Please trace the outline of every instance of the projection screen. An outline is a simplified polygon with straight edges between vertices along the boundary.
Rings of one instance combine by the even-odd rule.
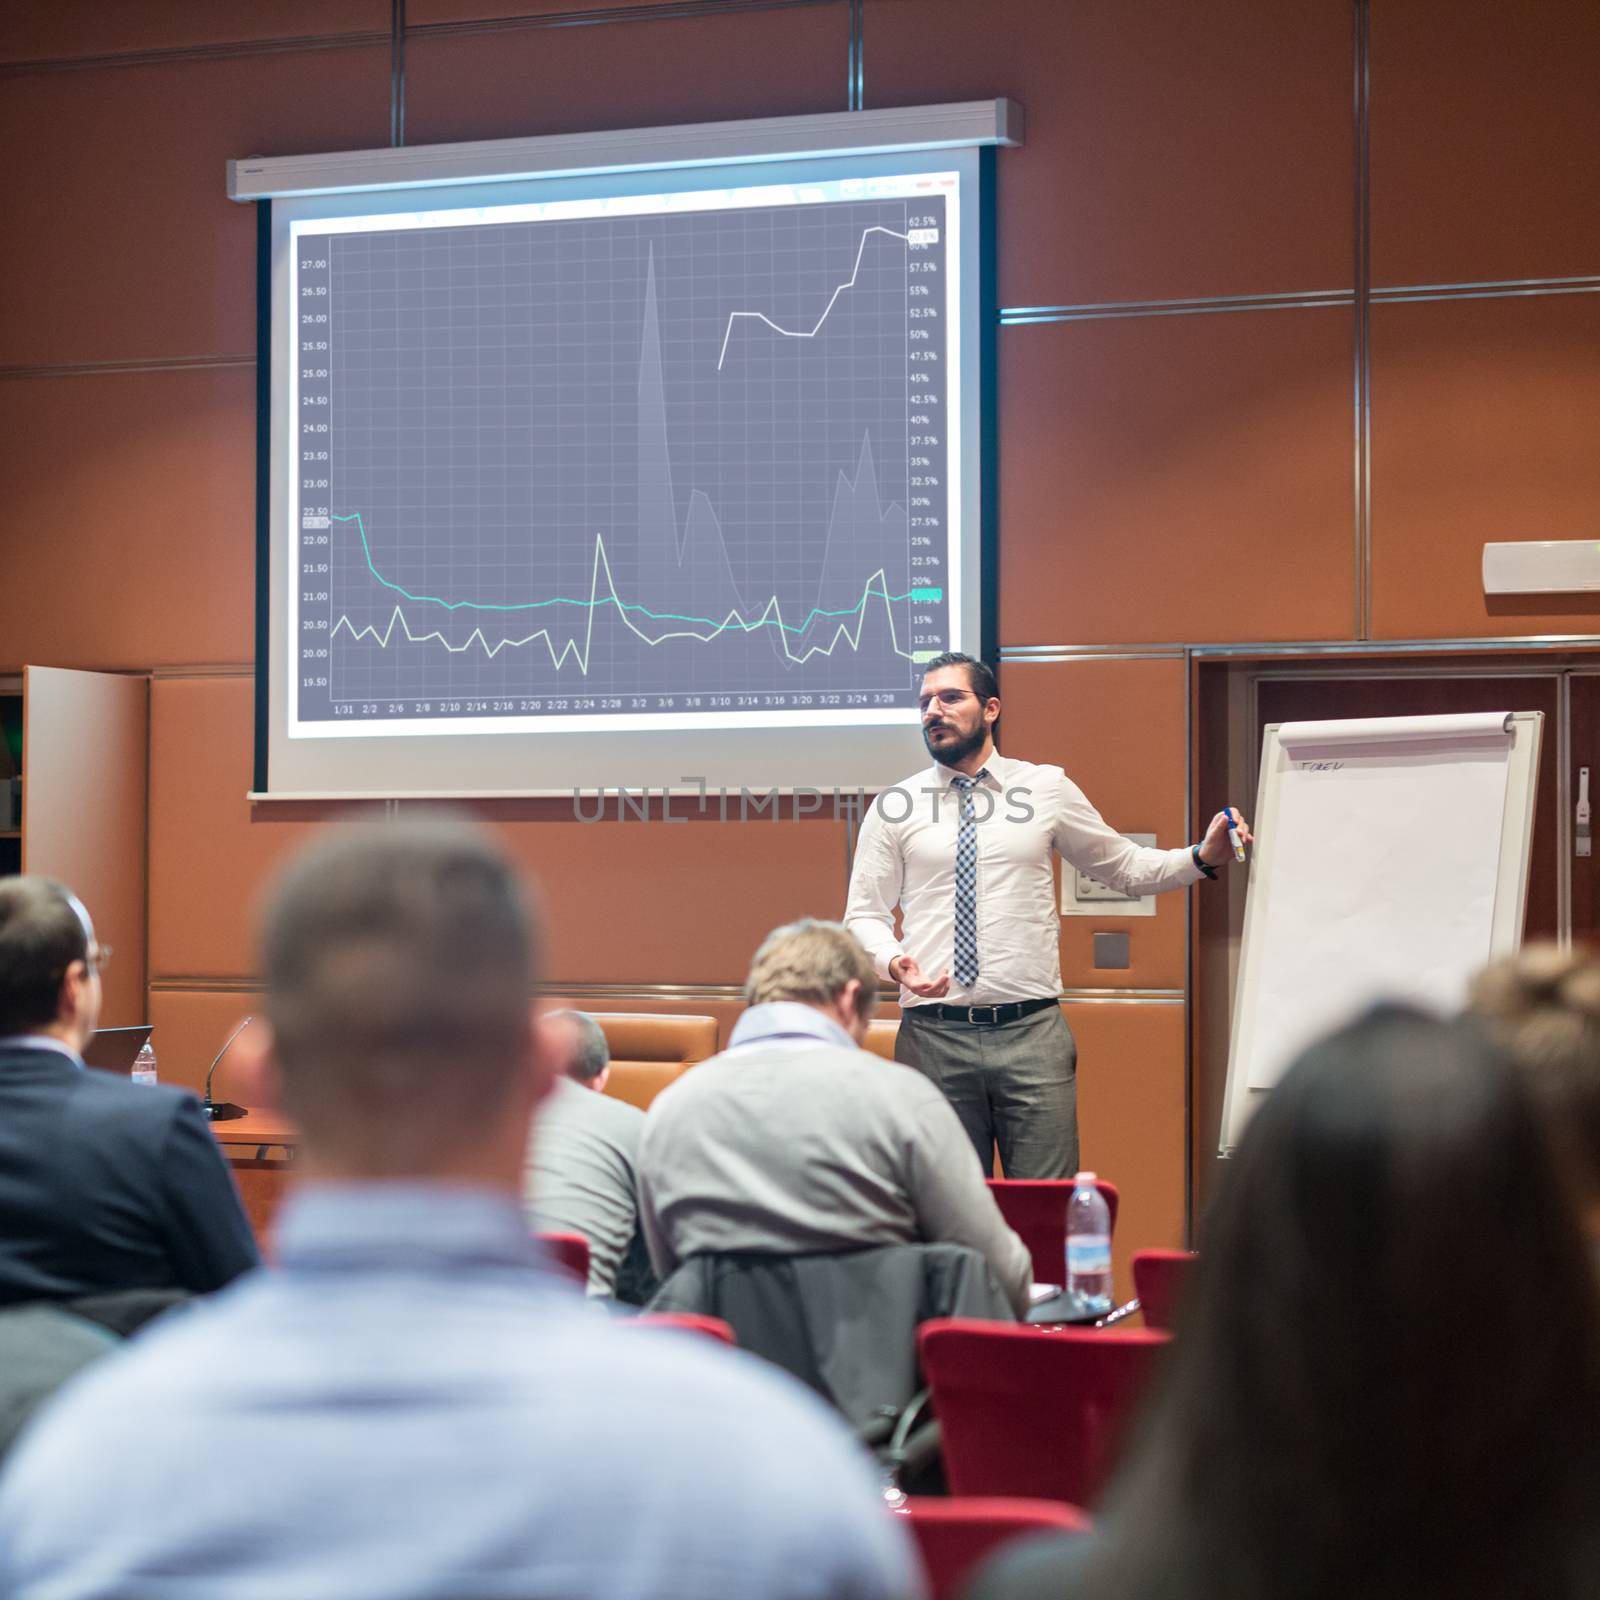
[[[270,797],[570,794],[581,789],[874,789],[922,764],[916,693],[925,662],[945,649],[985,652],[986,381],[992,324],[991,146],[1016,140],[1016,108],[997,104],[230,164],[230,193],[262,203],[263,401],[256,791]]]

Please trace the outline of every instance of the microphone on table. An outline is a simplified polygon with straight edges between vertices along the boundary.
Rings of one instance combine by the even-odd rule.
[[[212,1092],[212,1081],[218,1066],[234,1041],[254,1019],[252,1014],[248,1016],[235,1028],[215,1057],[207,1073],[202,1110],[205,1117],[212,1122],[238,1119],[248,1115],[247,1108],[231,1102],[214,1103]]]

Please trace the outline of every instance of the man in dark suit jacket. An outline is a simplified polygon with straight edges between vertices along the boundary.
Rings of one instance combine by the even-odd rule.
[[[81,1054],[98,1021],[101,999],[99,969],[105,960],[86,910],[64,885],[35,876],[0,880],[0,1305],[42,1300],[61,1301],[129,1289],[214,1290],[258,1263],[258,1249],[229,1172],[193,1094],[166,1086],[148,1087],[85,1067]]]

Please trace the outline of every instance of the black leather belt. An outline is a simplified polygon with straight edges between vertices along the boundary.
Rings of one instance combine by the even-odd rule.
[[[1059,1003],[1053,996],[999,1004],[968,1006],[933,1004],[907,1008],[921,1014],[930,1014],[944,1021],[988,1026],[1009,1023]]]

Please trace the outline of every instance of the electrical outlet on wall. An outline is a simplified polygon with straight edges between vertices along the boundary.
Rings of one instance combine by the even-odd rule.
[[[1128,896],[1063,862],[1061,877],[1060,910],[1062,916],[1130,917],[1155,915],[1155,896]],[[1139,846],[1156,846],[1156,835],[1144,833],[1131,833],[1123,836]]]

